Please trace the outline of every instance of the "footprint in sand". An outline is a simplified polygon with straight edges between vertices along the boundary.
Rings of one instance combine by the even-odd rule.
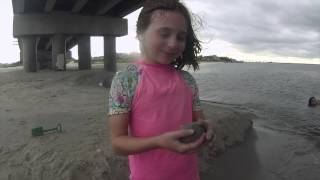
[[[70,172],[70,180],[93,180],[92,175],[83,167],[79,165],[77,166],[75,166]]]
[[[71,172],[70,179],[71,180],[92,180],[92,177],[86,172],[81,171],[80,169],[75,169]]]

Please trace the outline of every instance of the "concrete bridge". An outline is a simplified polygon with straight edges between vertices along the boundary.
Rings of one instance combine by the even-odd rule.
[[[104,36],[104,69],[108,71],[116,71],[116,37],[127,35],[128,29],[127,20],[122,18],[141,7],[144,0],[12,0],[14,16],[13,25],[13,36],[19,39],[20,55],[24,68],[25,72],[35,72],[39,69],[48,68],[55,70],[66,70],[66,59],[71,54],[69,50],[76,45],[78,45],[78,55],[79,59],[78,64],[79,70],[90,69],[91,63],[90,36]]]

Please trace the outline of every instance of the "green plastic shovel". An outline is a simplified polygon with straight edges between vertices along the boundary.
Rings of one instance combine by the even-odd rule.
[[[57,127],[49,129],[44,129],[42,126],[38,127],[32,129],[32,136],[34,137],[38,136],[42,136],[45,134],[43,133],[50,132],[62,132],[62,125],[60,124],[58,124]]]

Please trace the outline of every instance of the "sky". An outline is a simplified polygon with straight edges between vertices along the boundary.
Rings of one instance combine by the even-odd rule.
[[[297,63],[320,64],[320,0],[232,0],[181,0],[189,9],[193,15],[195,29],[198,36],[202,43],[203,49],[201,55],[210,55],[227,56],[239,60],[253,62],[272,62]],[[0,63],[8,63],[18,61],[19,57],[19,49],[15,40],[12,36],[12,20],[13,14],[12,9],[11,0],[0,0],[0,45],[1,49],[0,58]],[[140,9],[125,17],[128,19],[128,35],[117,38],[116,42],[117,52],[139,52],[139,47],[138,42],[135,36],[135,26]],[[100,37],[91,37],[91,52],[92,56],[103,56],[103,39]],[[77,58],[77,47],[72,49],[73,57]]]

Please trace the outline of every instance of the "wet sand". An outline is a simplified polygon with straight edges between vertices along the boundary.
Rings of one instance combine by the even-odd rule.
[[[225,152],[215,158],[215,162],[210,165],[211,171],[203,172],[202,175],[203,179],[236,180],[234,179],[255,180],[316,180],[319,178],[320,170],[320,153],[319,148],[308,140],[296,135],[290,135],[277,132],[255,125],[251,132],[250,132],[246,141],[229,149]]]

